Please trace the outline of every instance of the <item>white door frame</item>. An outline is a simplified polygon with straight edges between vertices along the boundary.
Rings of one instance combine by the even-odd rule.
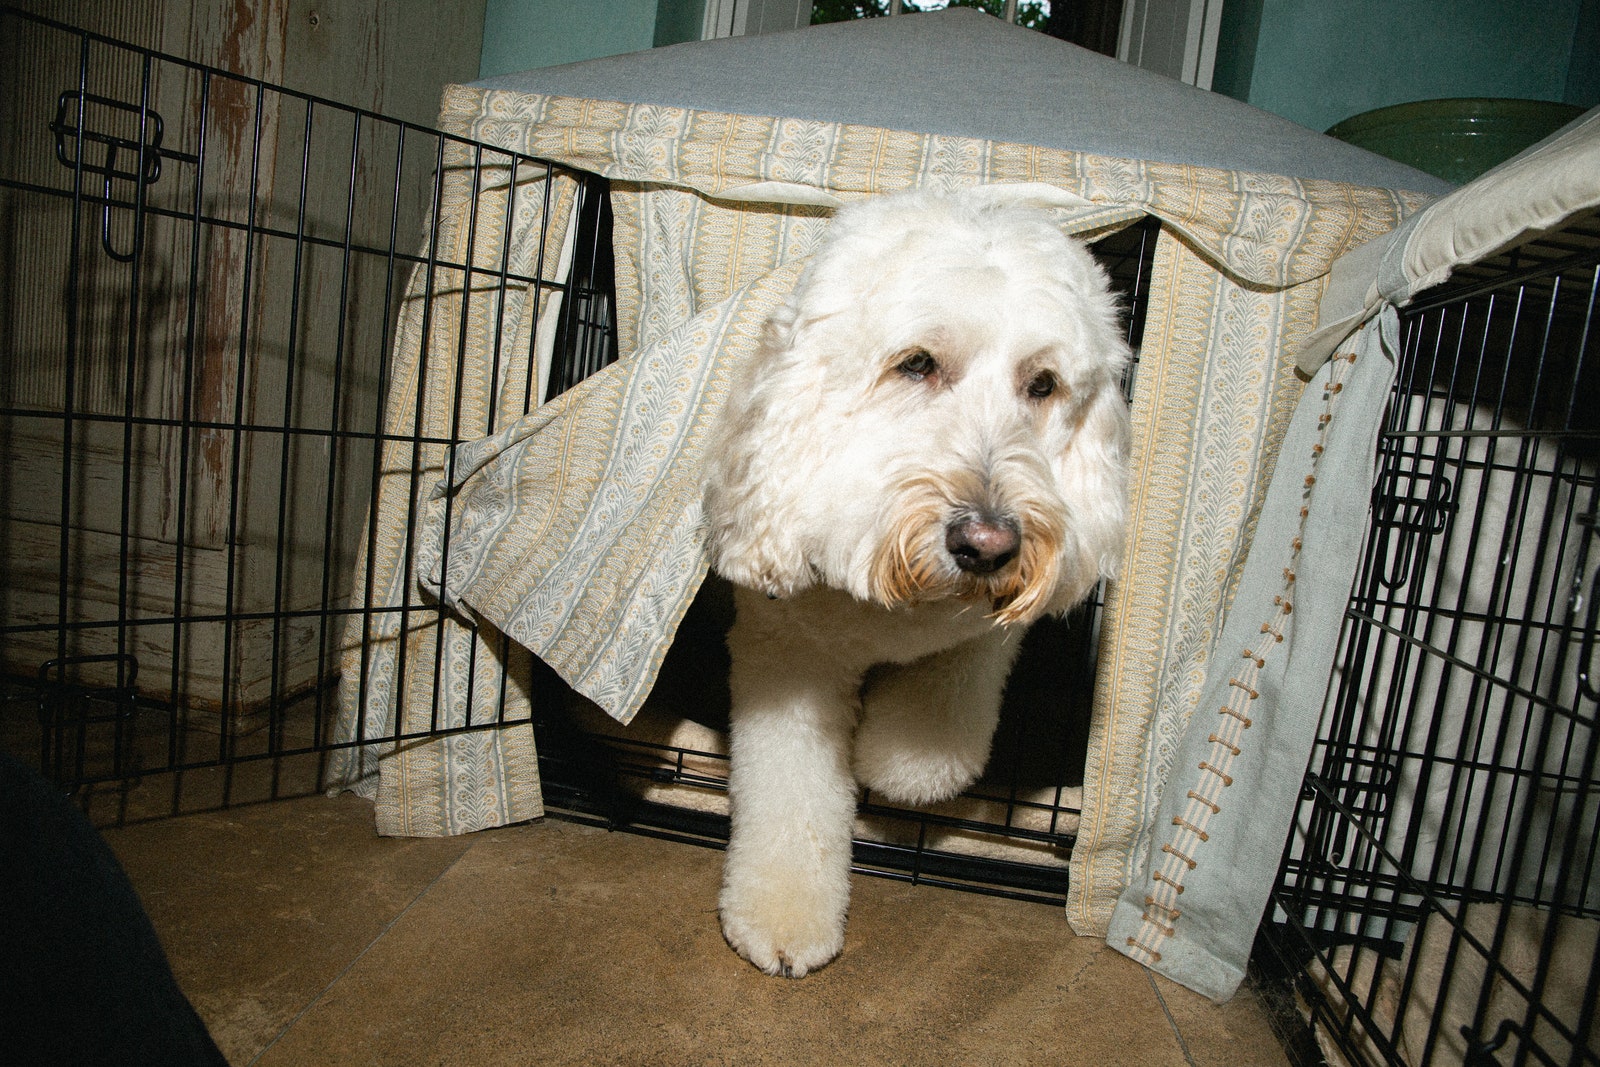
[[[772,32],[803,27],[809,24],[812,5],[810,0],[706,0],[703,19],[702,40]]]
[[[1202,89],[1210,90],[1216,58],[1217,45],[1224,0],[1125,0],[1119,37],[1117,58],[1142,68],[1173,77]]]

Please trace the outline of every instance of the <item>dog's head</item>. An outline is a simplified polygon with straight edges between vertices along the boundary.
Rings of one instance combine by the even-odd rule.
[[[1120,559],[1125,515],[1127,412],[1119,384],[1128,357],[1104,271],[1040,211],[965,195],[945,196],[919,191],[880,198],[842,211],[789,301],[770,321],[763,349],[734,390],[708,461],[706,501],[713,566],[734,582],[783,597],[820,582],[888,606],[952,597],[981,603],[1002,622],[1026,622],[1077,603]]]

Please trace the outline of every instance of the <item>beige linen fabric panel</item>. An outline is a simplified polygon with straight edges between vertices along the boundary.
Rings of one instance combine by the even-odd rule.
[[[619,351],[630,354],[657,342],[689,319],[722,302],[783,264],[801,262],[815,250],[825,233],[832,211],[817,207],[782,205],[755,205],[715,201],[678,187],[613,181],[612,194],[618,291]]]
[[[623,362],[596,374],[530,417],[510,423],[501,433],[458,446],[450,496],[457,510],[454,523],[435,513],[422,525],[418,568],[422,581],[532,649],[575,689],[626,723],[647,695],[666,648],[659,636],[674,633],[705,569],[699,460],[728,389],[729,369],[753,353],[765,324],[792,288],[797,270],[793,265],[762,277]]]
[[[343,637],[335,742],[373,741],[333,752],[328,781],[375,800],[379,833],[398,836],[439,836],[524,820],[543,814],[531,726],[416,740],[425,732],[527,716],[531,654],[486,626],[474,629],[420,597],[413,566],[414,535],[428,497],[450,463],[449,439],[478,436],[521,413],[537,383],[532,358],[538,325],[532,286],[500,292],[501,273],[556,278],[576,185],[559,177],[549,191],[544,168],[513,167],[498,152],[480,156],[469,146],[448,142],[438,194],[437,227],[406,284],[386,379],[383,435],[425,440],[380,439],[373,507],[356,563],[352,604],[366,610],[351,617]],[[546,311],[553,303],[550,289],[537,294]]]
[[[1163,236],[1158,245],[1143,345],[1133,400],[1133,476],[1130,482],[1131,541],[1122,579],[1109,585],[1084,782],[1083,817],[1071,860],[1068,915],[1078,933],[1103,935],[1116,902],[1146,844],[1147,824],[1205,683],[1210,657],[1240,576],[1281,441],[1303,387],[1291,364],[1276,355],[1313,329],[1323,278],[1281,291],[1242,286],[1179,240]]]
[[[1102,205],[1149,211],[1183,231],[1208,257],[1246,282],[1279,287],[1306,281],[1329,270],[1329,252],[1386,232],[1428,199],[1424,196],[1334,183],[1114,158],[971,139],[802,120],[714,114],[656,105],[634,105],[453,86],[445,90],[443,126],[513,150],[589,169],[629,184],[673,186],[712,200],[735,197],[741,188],[763,182],[789,183],[827,193],[839,202],[920,185],[954,188],[978,184],[1038,182],[1051,184]],[[659,265],[670,257],[665,250],[652,258]],[[754,211],[783,205],[748,205]]]

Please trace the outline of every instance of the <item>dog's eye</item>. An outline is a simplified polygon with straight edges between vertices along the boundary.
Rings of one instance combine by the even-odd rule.
[[[1028,383],[1026,387],[1026,394],[1033,399],[1042,399],[1047,398],[1054,394],[1059,386],[1059,382],[1055,375],[1048,371],[1042,371],[1034,376]]]
[[[924,380],[935,374],[938,370],[938,363],[931,354],[924,350],[918,349],[906,355],[897,365],[896,370],[905,376],[918,381]]]

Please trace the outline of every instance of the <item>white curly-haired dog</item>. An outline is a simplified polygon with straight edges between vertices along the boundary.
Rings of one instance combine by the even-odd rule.
[[[1064,236],[1046,213],[975,193],[944,195],[915,190],[842,209],[792,296],[770,321],[762,350],[732,394],[708,462],[705,499],[713,567],[736,585],[736,618],[727,638],[732,661],[729,789],[732,823],[720,901],[722,932],[739,953],[766,973],[799,977],[829,962],[843,947],[857,782],[892,800],[917,805],[951,797],[974,781],[985,766],[1006,679],[1027,623],[1077,604],[1120,560],[1124,529],[1127,414],[1119,383],[1128,355],[1105,274],[1082,246]]]

